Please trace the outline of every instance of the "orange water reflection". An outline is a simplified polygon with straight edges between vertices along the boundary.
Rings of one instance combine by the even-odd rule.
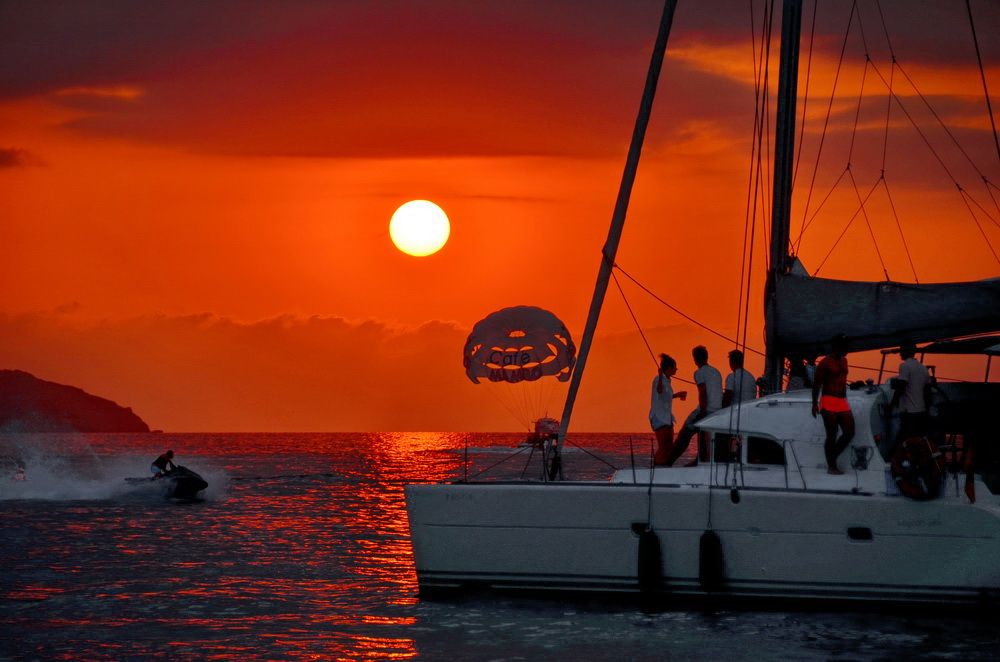
[[[131,499],[34,503],[3,515],[5,552],[0,558],[11,570],[2,587],[8,599],[34,608],[1,613],[12,636],[20,638],[18,654],[43,659],[134,659],[147,650],[169,651],[172,659],[408,659],[418,656],[414,640],[406,635],[416,620],[412,610],[418,600],[402,488],[409,481],[450,480],[458,475],[455,448],[463,443],[456,435],[406,434],[323,435],[160,435],[146,439],[141,436],[81,435],[71,445],[98,466],[102,457],[140,456],[133,463],[145,470],[148,452],[135,447],[158,449],[166,444],[183,452],[186,464],[204,472],[217,489],[204,503],[180,506]]]
[[[404,484],[463,480],[467,455],[471,474],[517,451],[518,435],[474,435],[426,433],[372,433],[368,434],[81,435],[70,444],[59,438],[60,447],[74,449],[65,465],[101,468],[109,457],[122,466],[147,470],[150,449],[175,448],[187,464],[205,475],[210,484],[204,503],[177,505],[133,496],[10,501],[15,507],[0,509],[0,579],[0,616],[17,650],[0,650],[0,655],[33,659],[138,660],[152,650],[176,660],[240,659],[409,659],[419,655],[418,636],[424,636],[403,493]],[[88,495],[94,481],[88,476],[71,486]],[[518,475],[525,463],[521,456],[507,475]],[[68,478],[62,472],[58,484],[64,490]]]

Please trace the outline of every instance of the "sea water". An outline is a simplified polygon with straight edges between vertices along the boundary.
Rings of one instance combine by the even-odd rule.
[[[382,433],[378,434],[266,434],[0,435],[0,660],[602,660],[737,661],[750,660],[994,660],[1000,656],[993,615],[930,608],[918,612],[722,611],[679,607],[649,612],[629,603],[475,595],[451,600],[424,600],[418,595],[403,498],[404,483],[541,476],[538,454],[518,446],[522,435]],[[615,468],[649,464],[650,439],[647,435],[578,435],[563,457],[569,478],[604,478]],[[200,502],[165,502],[158,491],[127,484],[124,477],[148,475],[149,462],[170,447],[177,463],[200,473],[210,483]],[[8,471],[20,461],[24,480]]]

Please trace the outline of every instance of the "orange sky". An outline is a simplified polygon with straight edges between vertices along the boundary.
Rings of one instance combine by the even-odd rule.
[[[496,309],[524,303],[556,312],[579,342],[662,5],[652,2],[193,2],[37,2],[0,6],[0,245],[4,268],[0,297],[0,366],[76,386],[131,407],[153,427],[171,431],[490,431],[522,429],[524,424],[463,375],[460,352],[473,323]],[[747,2],[681,3],[617,263],[662,298],[728,337],[735,334],[754,96]],[[949,153],[957,177],[993,214],[977,226],[939,166],[918,144],[901,113],[894,112],[886,172],[919,282],[988,278],[999,275],[1000,228],[980,178]],[[991,182],[1000,175],[964,6],[928,2],[882,3],[897,57]],[[645,431],[653,363],[614,287],[605,309],[572,428],[587,431]],[[804,235],[798,252],[808,268],[828,277],[884,279],[868,230],[858,221],[826,262],[826,252],[854,210],[850,195],[832,200]],[[691,376],[690,346],[704,342],[720,370],[732,344],[706,333],[626,284],[628,298],[655,352],[668,351],[680,360],[680,377]],[[410,199],[430,199],[444,208],[452,222],[451,239],[438,254],[418,259],[398,252],[388,237],[389,217]],[[806,149],[815,151],[850,3],[824,3],[817,25]],[[817,178],[822,192],[844,168],[846,136],[853,124],[864,52],[852,37],[824,150],[833,164]],[[885,98],[872,71],[851,168],[865,191],[878,177]],[[972,0],[993,108],[1000,106],[1000,5]],[[872,224],[892,280],[915,280],[891,214],[875,214]],[[870,53],[882,72],[889,73],[872,5],[862,2]],[[753,293],[749,343],[761,348],[759,288]],[[799,174],[793,235],[798,235],[809,173]],[[558,392],[545,413],[562,412]]]

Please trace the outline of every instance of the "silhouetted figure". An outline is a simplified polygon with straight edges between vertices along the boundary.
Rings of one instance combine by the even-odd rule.
[[[928,423],[928,407],[932,379],[927,368],[915,358],[916,348],[912,342],[904,342],[900,348],[900,355],[903,360],[900,366],[898,376],[892,380],[894,394],[891,407],[900,409],[900,429],[896,441],[898,443],[911,437],[921,437],[926,434]]]
[[[667,354],[661,354],[659,371],[652,384],[651,403],[649,415],[650,423],[656,437],[657,445],[654,457],[654,465],[659,466],[665,466],[670,456],[672,447],[675,418],[672,412],[672,400],[676,398],[686,400],[686,391],[673,392],[671,378],[677,371],[676,361]]]
[[[757,387],[756,378],[744,368],[744,353],[739,350],[734,350],[729,353],[729,364],[732,371],[726,378],[723,394],[722,404],[723,408],[746,400],[754,400],[757,396]]]
[[[154,460],[150,467],[150,470],[153,475],[153,478],[158,478],[171,471],[177,468],[172,461],[175,453],[171,450],[167,450],[166,452]]]
[[[695,466],[699,461],[709,461],[709,446],[707,433],[700,434],[694,426],[695,422],[721,408],[722,404],[722,380],[721,373],[715,368],[708,364],[708,350],[703,346],[696,346],[692,352],[692,356],[698,368],[694,374],[694,380],[698,389],[699,405],[687,418],[683,427],[677,437],[673,451],[667,465],[671,467],[686,450],[692,437],[698,434],[698,458],[686,466]]]
[[[854,436],[855,422],[846,397],[848,368],[846,356],[848,348],[848,341],[845,335],[839,334],[833,338],[831,353],[822,359],[818,365],[812,390],[812,414],[814,418],[821,413],[826,433],[824,448],[829,473],[838,475],[843,473],[837,465],[837,458],[847,447]],[[841,433],[839,440],[837,437],[838,427]]]
[[[811,383],[807,384],[809,380],[805,360],[799,355],[793,355],[788,358],[788,379],[785,390],[788,392],[805,389],[811,387]]]

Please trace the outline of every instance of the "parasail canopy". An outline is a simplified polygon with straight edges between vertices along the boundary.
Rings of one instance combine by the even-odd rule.
[[[569,379],[576,360],[576,348],[565,326],[554,314],[543,309],[531,306],[515,306],[492,313],[475,325],[466,342],[463,354],[463,361],[467,376],[476,384],[483,379],[493,382],[517,383],[537,380],[543,377],[554,376],[561,382]]]

